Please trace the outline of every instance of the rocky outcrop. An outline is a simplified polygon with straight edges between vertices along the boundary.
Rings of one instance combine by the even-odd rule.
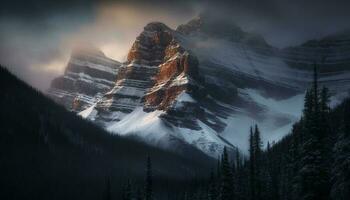
[[[154,78],[155,82],[154,86],[151,88],[145,96],[145,106],[149,108],[164,110],[166,110],[182,92],[187,92],[191,93],[191,91],[196,83],[196,79],[199,79],[199,75],[197,69],[198,63],[195,57],[186,52],[181,49],[179,45],[174,42],[166,49],[165,56],[168,60],[165,63],[161,64],[158,73]]]
[[[78,112],[84,110],[95,102],[98,98],[100,96],[111,89],[114,85],[115,77],[119,69],[120,63],[106,57],[103,52],[94,47],[85,45],[77,47],[72,51],[72,54],[65,70],[64,75],[53,80],[50,88],[47,94],[59,103],[64,105],[68,109]]]
[[[96,108],[103,112],[108,111],[116,111],[124,113],[129,113],[134,110],[137,106],[143,106],[147,111],[160,110],[166,110],[173,102],[178,95],[183,92],[188,90],[189,86],[198,76],[196,58],[182,48],[180,44],[177,42],[173,31],[165,25],[161,23],[150,23],[145,27],[143,32],[139,35],[129,52],[127,62],[121,67],[116,80],[116,84],[113,89],[106,94],[101,101],[97,104]]]

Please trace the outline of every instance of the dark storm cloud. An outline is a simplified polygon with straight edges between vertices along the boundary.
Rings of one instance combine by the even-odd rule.
[[[247,0],[99,0],[95,1],[91,0],[65,0],[57,1],[35,0],[13,0],[3,3],[0,9],[0,17],[14,17],[23,20],[30,20],[33,25],[45,18],[57,15],[69,15],[72,13],[81,13],[80,18],[87,21],[94,17],[97,7],[101,5],[127,5],[140,8],[145,8],[145,13],[148,10],[162,10],[172,15],[176,15],[180,16],[205,10],[208,12],[223,15],[228,19],[232,19],[245,28],[254,31],[261,32],[271,38],[275,38],[281,41],[271,41],[279,46],[286,46],[285,43],[300,42],[307,39],[315,37],[320,37],[342,29],[349,28],[348,20],[350,17],[350,0]],[[44,25],[39,23],[37,25]]]
[[[69,10],[75,10],[80,9],[93,11],[96,6],[100,4],[118,4],[126,3],[130,5],[145,6],[149,6],[166,9],[169,11],[179,12],[184,9],[193,9],[193,5],[201,5],[208,8],[217,7],[229,11],[236,8],[242,9],[248,12],[256,12],[269,16],[286,18],[290,12],[296,13],[300,16],[315,15],[323,16],[348,14],[350,2],[347,0],[281,0],[207,0],[127,0],[63,0],[58,1],[36,0],[10,0],[12,1],[3,2],[0,8],[0,12],[2,16],[7,15],[19,16],[31,18],[40,17],[44,15],[48,15],[54,13],[58,14]]]
[[[10,0],[2,3],[0,10],[0,17],[12,17],[19,18],[23,20],[39,20],[40,18],[48,16],[54,14],[64,13],[68,11],[79,10],[92,11],[95,4],[94,1],[88,0],[61,0],[57,1],[43,0]]]
[[[298,45],[310,39],[318,39],[323,37],[346,29],[350,29],[350,25],[348,21],[350,18],[350,1],[346,0],[258,0],[233,0],[231,1],[211,1],[207,3],[206,10],[211,13],[215,13],[235,22],[244,29],[251,32],[256,32],[262,34],[268,42],[277,47],[284,47],[292,45]]]
[[[28,0],[24,1],[14,0],[6,2],[2,2],[0,9],[0,60],[1,64],[6,65],[12,72],[39,89],[46,89],[53,78],[63,70],[61,68],[53,69],[55,65],[60,65],[60,60],[66,60],[68,51],[62,48],[64,36],[76,30],[81,26],[89,22],[93,17],[93,10],[91,4],[79,4],[78,1],[63,1],[59,3],[56,1],[38,1]]]
[[[189,0],[190,1],[182,0],[175,1],[159,0],[104,0],[61,0],[57,1],[41,0],[9,0],[1,4],[0,11],[0,17],[15,17],[24,20],[40,20],[40,18],[58,14],[64,14],[68,12],[80,11],[84,11],[86,13],[93,13],[96,7],[103,4],[126,4],[134,6],[147,7],[152,7],[161,9],[165,8],[170,12],[183,12],[183,9],[192,9],[192,6],[195,1]]]

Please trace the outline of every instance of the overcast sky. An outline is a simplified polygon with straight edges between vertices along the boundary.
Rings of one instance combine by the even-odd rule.
[[[89,42],[101,48],[106,55],[119,61],[123,61],[136,36],[142,31],[144,25],[152,21],[161,21],[173,28],[190,20],[201,12],[208,11],[219,15],[223,15],[228,19],[233,20],[246,31],[253,31],[262,34],[270,44],[280,48],[301,43],[309,39],[320,38],[326,35],[349,28],[350,10],[350,1],[342,0],[246,0],[209,1],[189,0],[166,1],[156,0],[139,1],[133,0],[123,1],[101,0],[97,1],[85,0],[66,0],[62,1],[32,0],[10,0],[1,4],[0,11],[0,63],[7,66],[20,77],[34,86],[42,90],[47,89],[51,80],[63,72],[73,46],[79,43]]]

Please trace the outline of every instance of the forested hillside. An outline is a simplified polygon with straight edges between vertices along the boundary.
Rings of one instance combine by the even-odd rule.
[[[194,148],[185,156],[161,150],[146,145],[131,138],[127,138],[111,135],[98,127],[57,105],[43,95],[12,75],[5,69],[0,67],[0,104],[1,108],[0,117],[1,126],[0,143],[0,199],[100,199],[105,198],[120,199],[126,185],[131,185],[130,192],[144,194],[146,171],[146,159],[148,155],[152,164],[153,196],[159,198],[173,194],[181,194],[190,187],[186,187],[195,183],[191,180],[205,178],[210,167],[212,160]],[[176,195],[170,195],[171,199],[177,199]]]
[[[236,160],[230,160],[225,150],[215,172],[212,172],[210,184],[198,189],[196,193],[192,194],[193,198],[216,200],[305,200],[345,200],[350,199],[350,99],[347,99],[335,108],[331,110],[329,106],[329,93],[327,87],[319,88],[317,80],[317,71],[315,66],[313,86],[306,92],[303,116],[293,127],[290,134],[277,143],[267,144],[267,148],[264,150],[258,126],[251,128],[249,140],[250,146],[249,159],[242,158],[237,152]]]

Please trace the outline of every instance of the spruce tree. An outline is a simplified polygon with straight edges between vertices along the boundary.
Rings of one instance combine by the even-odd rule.
[[[350,137],[345,132],[341,132],[337,139],[337,141],[335,144],[333,152],[334,154],[334,162],[332,166],[332,182],[331,195],[332,199],[341,200],[346,200],[350,199],[350,159],[349,161],[350,155]]]
[[[273,166],[276,164],[273,162],[273,158],[271,150],[271,146],[269,142],[268,141],[265,156],[265,161],[266,161],[264,173],[264,195],[264,199],[276,199],[276,191],[275,193],[276,188],[274,188],[274,184],[273,179],[274,174]]]
[[[324,165],[325,159],[323,152],[324,152],[324,146],[322,140],[322,133],[320,120],[321,112],[321,108],[319,100],[319,95],[317,75],[317,70],[315,65],[314,70],[314,78],[313,82],[312,91],[307,94],[305,101],[304,118],[305,122],[304,127],[303,143],[301,163],[301,168],[299,172],[299,177],[300,191],[299,198],[306,200],[317,200],[328,199],[328,191],[327,187],[328,183],[327,170]]]
[[[319,99],[320,103],[320,131],[319,136],[323,146],[325,147],[324,149],[323,156],[328,157],[330,157],[329,153],[330,153],[332,149],[330,148],[335,139],[331,133],[330,135],[331,130],[330,129],[330,124],[329,117],[330,109],[329,105],[330,101],[330,96],[328,88],[324,87],[323,87],[321,91]],[[324,163],[328,165],[329,162]]]
[[[330,102],[330,96],[329,89],[326,87],[322,87],[322,88],[320,96],[320,104],[321,112],[324,114],[328,114],[330,110],[329,104]]]
[[[348,101],[343,105],[344,107],[343,114],[342,118],[343,118],[341,125],[339,128],[339,135],[336,142],[334,146],[333,153],[334,161],[332,167],[331,173],[332,177],[332,182],[331,195],[332,199],[341,200],[345,200],[350,199],[350,140],[350,101]]]
[[[222,156],[218,156],[217,165],[217,178],[219,182],[221,178],[221,164]]]
[[[143,200],[144,199],[142,193],[140,189],[138,189],[136,193],[136,200]]]
[[[132,200],[132,192],[130,180],[129,179],[123,189],[123,193],[122,198],[124,200]]]
[[[236,167],[237,169],[235,162],[232,162],[231,169],[232,175],[235,176],[236,172]]]
[[[262,158],[261,160],[262,152],[262,143],[259,129],[257,125],[255,125],[254,135],[253,137],[254,143],[253,141],[254,147],[254,156],[255,182],[256,199],[261,199],[261,189],[262,185],[261,180],[261,173]]]
[[[270,171],[267,169],[263,171],[262,175],[264,184],[263,183],[262,195],[262,199],[267,199],[272,200],[273,198],[273,188],[272,177]]]
[[[106,181],[106,185],[104,197],[105,200],[110,200],[112,199],[111,188],[111,181],[109,176]]]
[[[300,163],[301,155],[301,151],[303,142],[302,141],[302,132],[301,132],[303,127],[300,122],[295,124],[294,123],[292,130],[292,136],[290,145],[288,153],[290,158],[288,165],[289,171],[291,171],[289,178],[289,187],[291,188],[290,193],[291,200],[292,199],[297,199],[299,192],[300,187],[299,186],[299,182],[298,178],[299,178],[297,175],[300,169],[301,161]]]
[[[236,152],[236,158],[235,156],[236,160],[236,168],[237,170],[235,171],[239,171],[242,166],[242,162],[240,153],[237,147]]]
[[[237,147],[236,151],[236,155],[235,159],[236,159],[235,163],[236,170],[235,168],[234,180],[235,198],[238,199],[244,199],[243,188],[246,185],[243,185],[244,178],[243,171],[243,166],[241,156],[239,151]]]
[[[209,186],[208,191],[208,198],[206,199],[211,200],[216,200],[218,195],[216,186],[215,177],[213,170],[212,170],[210,174]]]
[[[249,176],[250,194],[250,199],[252,200],[256,200],[255,185],[255,150],[254,139],[254,135],[252,127],[250,129],[249,146],[249,152],[250,156],[249,165],[250,165],[249,170]]]
[[[311,90],[307,90],[305,95],[304,104],[303,114],[302,121],[304,126],[303,127],[304,130],[301,132],[303,132],[303,136],[302,137],[304,143],[304,136],[310,135],[306,132],[310,131],[307,129],[312,126],[311,122],[313,117],[314,102],[312,97],[313,95],[313,91]]]
[[[221,167],[222,174],[221,181],[221,186],[220,193],[221,200],[233,200],[234,198],[233,178],[230,164],[226,147],[224,147],[223,151]]]
[[[146,168],[146,172],[145,195],[145,200],[152,200],[153,198],[153,184],[152,169],[152,165],[150,156],[148,156],[147,159]]]

